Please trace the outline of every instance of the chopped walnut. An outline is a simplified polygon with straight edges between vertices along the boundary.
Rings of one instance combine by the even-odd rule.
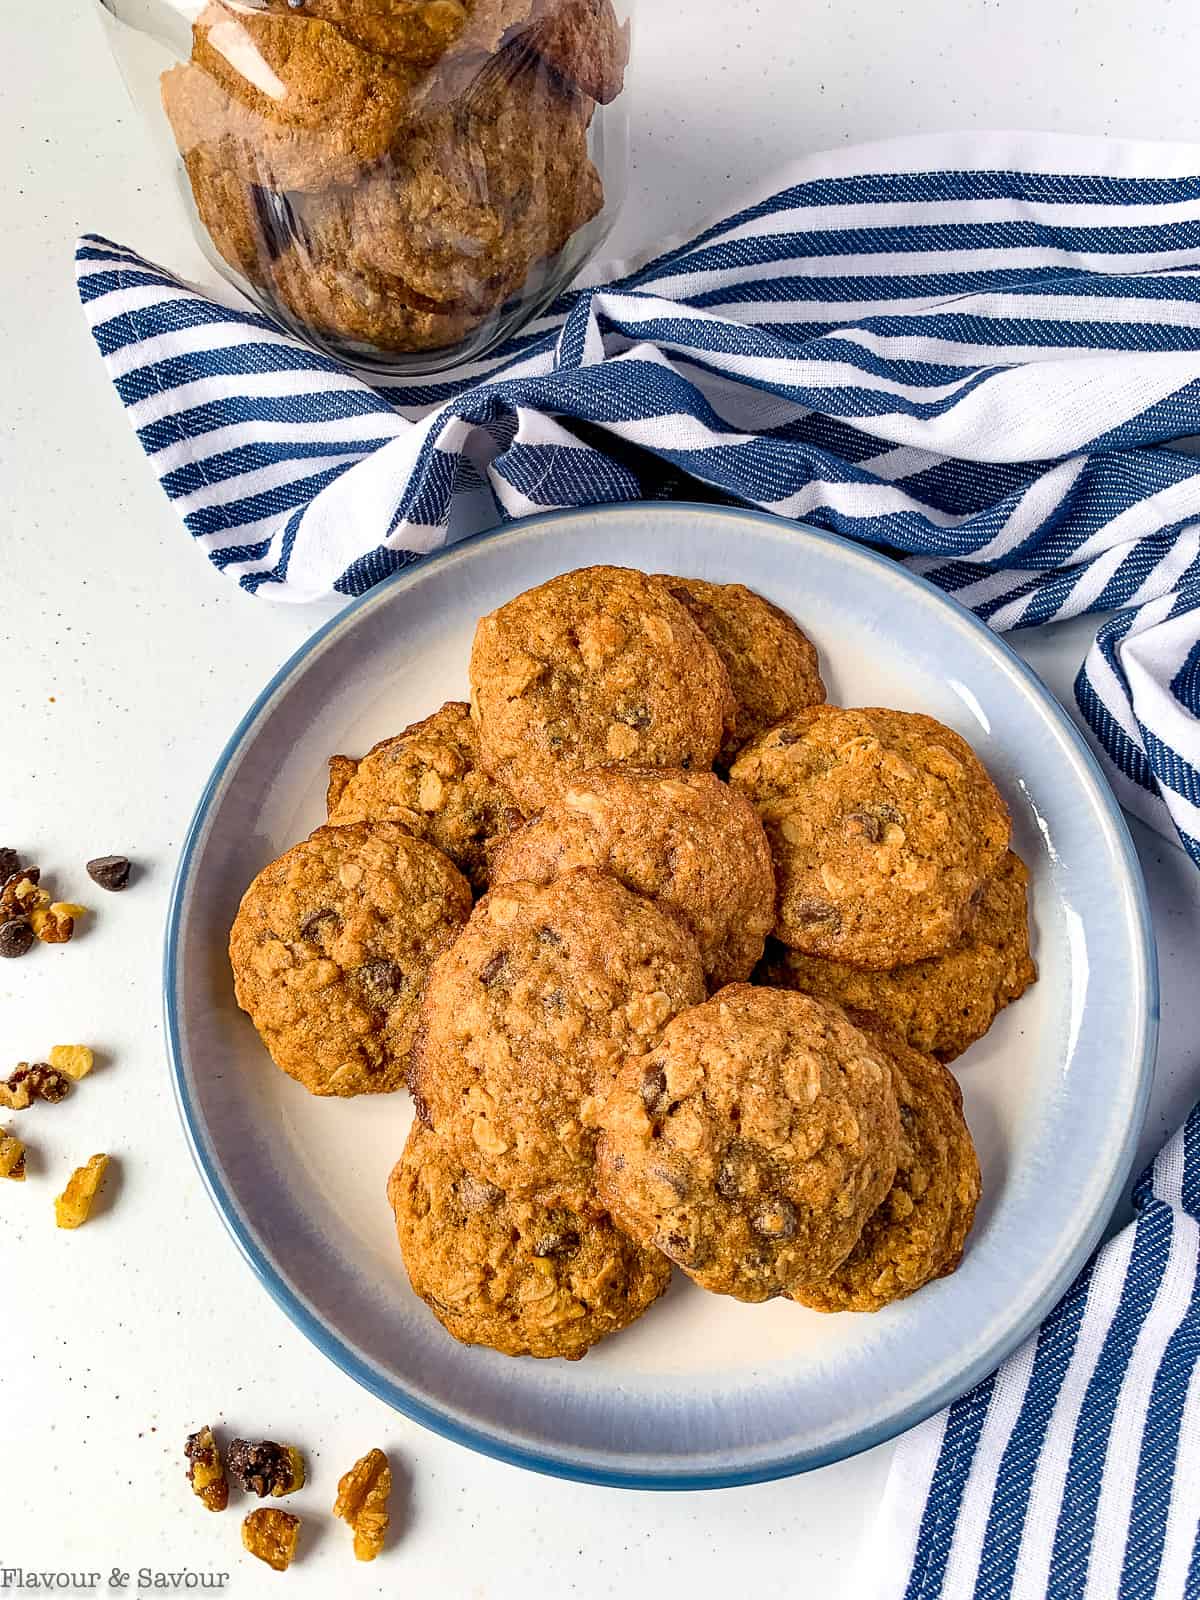
[[[86,1165],[75,1169],[63,1193],[55,1200],[56,1226],[66,1229],[76,1229],[88,1220],[94,1199],[102,1184],[109,1164],[109,1157],[103,1153],[92,1156]]]
[[[71,1079],[77,1081],[85,1077],[92,1071],[94,1064],[94,1053],[89,1047],[82,1045],[56,1045],[49,1051],[49,1066]]]
[[[0,922],[13,918],[29,918],[36,907],[49,907],[51,896],[40,888],[40,868],[30,867],[13,873],[0,888]]]
[[[44,943],[53,944],[69,942],[73,934],[76,921],[86,913],[86,908],[73,903],[53,902],[36,906],[29,912],[29,920],[37,937]]]
[[[187,1437],[184,1453],[189,1463],[187,1476],[193,1492],[211,1512],[224,1510],[228,1503],[228,1483],[221,1460],[220,1453],[210,1426],[206,1425]]]
[[[26,1110],[36,1098],[52,1104],[61,1101],[70,1092],[70,1079],[47,1063],[39,1062],[31,1064],[22,1061],[6,1080],[0,1080],[0,1107],[15,1110]]]
[[[253,1442],[238,1438],[230,1444],[227,1456],[228,1469],[245,1490],[262,1498],[269,1494],[275,1497],[281,1497],[301,1488],[305,1480],[304,1459],[297,1449],[268,1440]]]
[[[300,1518],[279,1508],[258,1508],[247,1514],[242,1525],[242,1542],[247,1551],[276,1571],[286,1571],[293,1560],[299,1535]]]
[[[26,1148],[20,1139],[0,1129],[0,1178],[5,1178],[15,1181],[24,1181],[26,1176]]]
[[[359,1459],[339,1481],[338,1492],[333,1508],[333,1515],[347,1523],[354,1532],[354,1553],[357,1560],[370,1562],[381,1552],[389,1522],[387,1503],[393,1485],[388,1458],[381,1449],[375,1448]]]

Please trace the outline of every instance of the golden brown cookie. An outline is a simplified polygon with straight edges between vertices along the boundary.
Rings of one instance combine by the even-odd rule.
[[[523,35],[529,46],[563,79],[600,104],[609,104],[621,92],[629,56],[629,26],[620,24],[611,0],[541,0],[534,13],[534,23]]]
[[[620,1226],[645,1244],[660,1249],[706,1289],[751,1301],[764,1300],[829,1276],[851,1252],[866,1221],[893,1184],[899,1144],[899,1120],[891,1069],[879,1046],[851,1024],[839,1008],[787,991],[733,985],[669,1023],[656,1050],[625,1062],[603,1112],[597,1164],[599,1196]]]
[[[219,254],[252,282],[261,285],[268,281],[270,260],[277,251],[278,231],[272,216],[276,196],[217,166],[205,147],[197,146],[183,157],[198,215]]]
[[[964,1243],[972,1224],[981,1188],[979,1162],[962,1112],[962,1094],[952,1074],[938,1062],[907,1047],[893,1035],[874,1034],[871,1040],[886,1052],[892,1064],[900,1113],[899,1157],[894,1183],[880,1207],[868,1218],[858,1242],[843,1263],[824,1281],[795,1288],[791,1297],[816,1311],[875,1311],[914,1292],[933,1279],[953,1272],[961,1260]]]
[[[701,579],[662,576],[662,580],[685,606],[717,650],[729,674],[733,700],[720,755],[720,763],[728,768],[749,739],[797,712],[826,701],[815,647],[787,614],[741,584],[714,584]]]
[[[331,757],[327,815],[331,824],[386,821],[402,824],[415,837],[424,838],[442,850],[479,891],[488,881],[485,847],[492,837],[507,830],[519,817],[510,797],[478,768],[476,732],[466,702],[450,702],[396,736],[379,742],[358,762],[342,756]]]
[[[556,1188],[569,1194],[591,1183],[596,1114],[622,1059],[652,1049],[672,1015],[704,997],[703,973],[695,943],[678,922],[602,873],[580,868],[544,885],[517,883],[494,889],[480,901],[458,941],[433,964],[423,1002],[411,1083],[419,1117],[436,1130],[467,1169],[515,1196]]]
[[[395,1090],[405,1084],[423,981],[433,958],[454,939],[470,913],[473,896],[465,879],[441,852],[393,823],[320,828],[261,871],[245,893],[231,932],[230,953],[238,1004],[248,1013],[276,1064],[314,1094],[343,1096]]]
[[[977,892],[996,870],[1009,845],[1010,821],[1004,802],[970,746],[956,733],[926,715],[878,708],[848,709],[817,705],[752,740],[732,767],[729,781],[754,801],[770,838],[779,889],[775,934],[781,942],[809,954],[871,968],[893,967],[941,954],[961,939],[975,910]]]
[[[607,762],[707,770],[719,750],[729,691],[727,674],[715,650],[683,606],[657,581],[633,569],[597,566],[566,573],[516,597],[479,621],[471,654],[472,711],[479,727],[481,762],[529,814],[540,809],[571,783],[576,772]]]
[[[317,19],[331,24],[358,48],[427,67],[437,62],[452,48],[460,44],[471,20],[471,12],[495,10],[495,0],[438,0],[265,0],[267,10],[285,17]]]
[[[587,865],[612,874],[627,887],[680,918],[696,940],[710,988],[749,978],[774,919],[775,883],[769,847],[752,805],[710,773],[691,773],[676,769],[607,766],[585,770],[539,816],[498,843],[492,855],[492,883],[516,881],[548,882],[568,869]]]
[[[1019,858],[1009,850],[995,875],[985,882],[975,916],[962,940],[944,955],[888,970],[872,971],[810,956],[772,941],[754,981],[797,990],[870,1014],[916,1049],[945,1062],[952,1061],[988,1031],[997,1014],[1036,981],[1037,969],[1030,953],[1026,887],[1029,873]]]
[[[492,1184],[468,1173],[438,1137],[416,1123],[387,1185],[401,1248],[413,1288],[455,1338],[466,1344],[487,1346],[507,1355],[578,1359],[600,1340],[635,1321],[668,1286],[671,1270],[666,1258],[631,1241],[594,1208],[510,1197]]]
[[[223,0],[210,0],[193,25],[192,63],[169,70],[162,79],[163,104],[182,154],[202,146],[218,167],[275,190],[321,189],[351,182],[392,148],[421,78],[421,70],[361,49],[331,24],[319,19],[235,9]]]
[[[603,206],[603,190],[588,153],[585,107],[534,67],[511,72],[497,67],[459,103],[411,119],[387,160],[353,187],[288,197],[291,246],[272,266],[274,293],[291,312],[313,327],[385,348],[430,349],[457,342],[478,326],[560,251]]]

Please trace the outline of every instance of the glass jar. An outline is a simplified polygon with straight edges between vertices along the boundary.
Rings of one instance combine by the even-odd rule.
[[[608,233],[623,198],[628,162],[627,77],[631,0],[99,0],[125,78],[176,172],[201,245],[214,267],[273,318],[339,359],[395,374],[443,371],[478,358],[537,315],[570,281]]]

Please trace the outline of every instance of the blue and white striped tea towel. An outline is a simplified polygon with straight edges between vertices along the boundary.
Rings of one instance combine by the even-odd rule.
[[[449,380],[384,384],[340,367],[244,308],[230,309],[104,238],[86,237],[78,248],[79,287],[95,338],[140,439],[194,541],[247,591],[285,601],[361,592],[402,565],[484,525],[558,507],[635,498],[717,496],[802,519],[895,552],[999,629],[1038,626],[1081,613],[1109,612],[1078,675],[1076,696],[1123,804],[1177,837],[1200,866],[1200,460],[1163,446],[1200,430],[1200,148],[1005,135],[911,140],[845,150],[804,162],[758,201],[648,261],[569,294],[496,356]],[[1200,1495],[1200,1329],[1195,1300],[1200,1126],[1195,1113],[1138,1189],[1139,1221],[1103,1251],[1044,1327],[998,1374],[901,1444],[888,1491],[882,1598],[1200,1596],[1194,1552]]]
[[[418,556],[484,525],[562,506],[707,491],[894,550],[1000,630],[1040,625],[1087,611],[1108,611],[1076,689],[1122,803],[1159,827],[1173,827],[1200,865],[1200,460],[1159,446],[1200,429],[1200,148],[986,135],[904,141],[846,150],[805,162],[764,198],[601,286],[570,293],[498,355],[448,382],[370,383],[277,330],[265,317],[210,300],[127,250],[92,236],[78,246],[79,286],[95,338],[140,439],[195,543],[246,590],[287,602],[360,592]]]

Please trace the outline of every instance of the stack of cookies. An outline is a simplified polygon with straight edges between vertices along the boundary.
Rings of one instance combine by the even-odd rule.
[[[460,342],[528,283],[604,205],[602,182],[589,156],[588,129],[598,103],[609,103],[622,88],[629,43],[609,0],[207,0],[193,24],[191,59],[163,74],[162,99],[202,224],[223,259],[300,324],[319,332],[389,351],[437,350]]]
[[[452,1335],[508,1353],[574,1358],[640,1316],[669,1283],[673,1263],[705,1289],[752,1302],[783,1296],[818,1310],[876,1310],[956,1268],[973,1219],[981,1179],[957,1084],[947,1067],[1032,980],[1023,865],[1009,848],[1009,814],[979,759],[956,733],[923,714],[827,706],[815,650],[791,618],[745,588],[597,566],[568,573],[517,597],[479,621],[470,662],[471,704],[452,703],[356,760],[336,755],[330,763],[329,822],[258,875],[245,896],[230,938],[237,993],[278,1065],[322,1096],[410,1088],[417,1118],[387,1187],[411,1284]]]

